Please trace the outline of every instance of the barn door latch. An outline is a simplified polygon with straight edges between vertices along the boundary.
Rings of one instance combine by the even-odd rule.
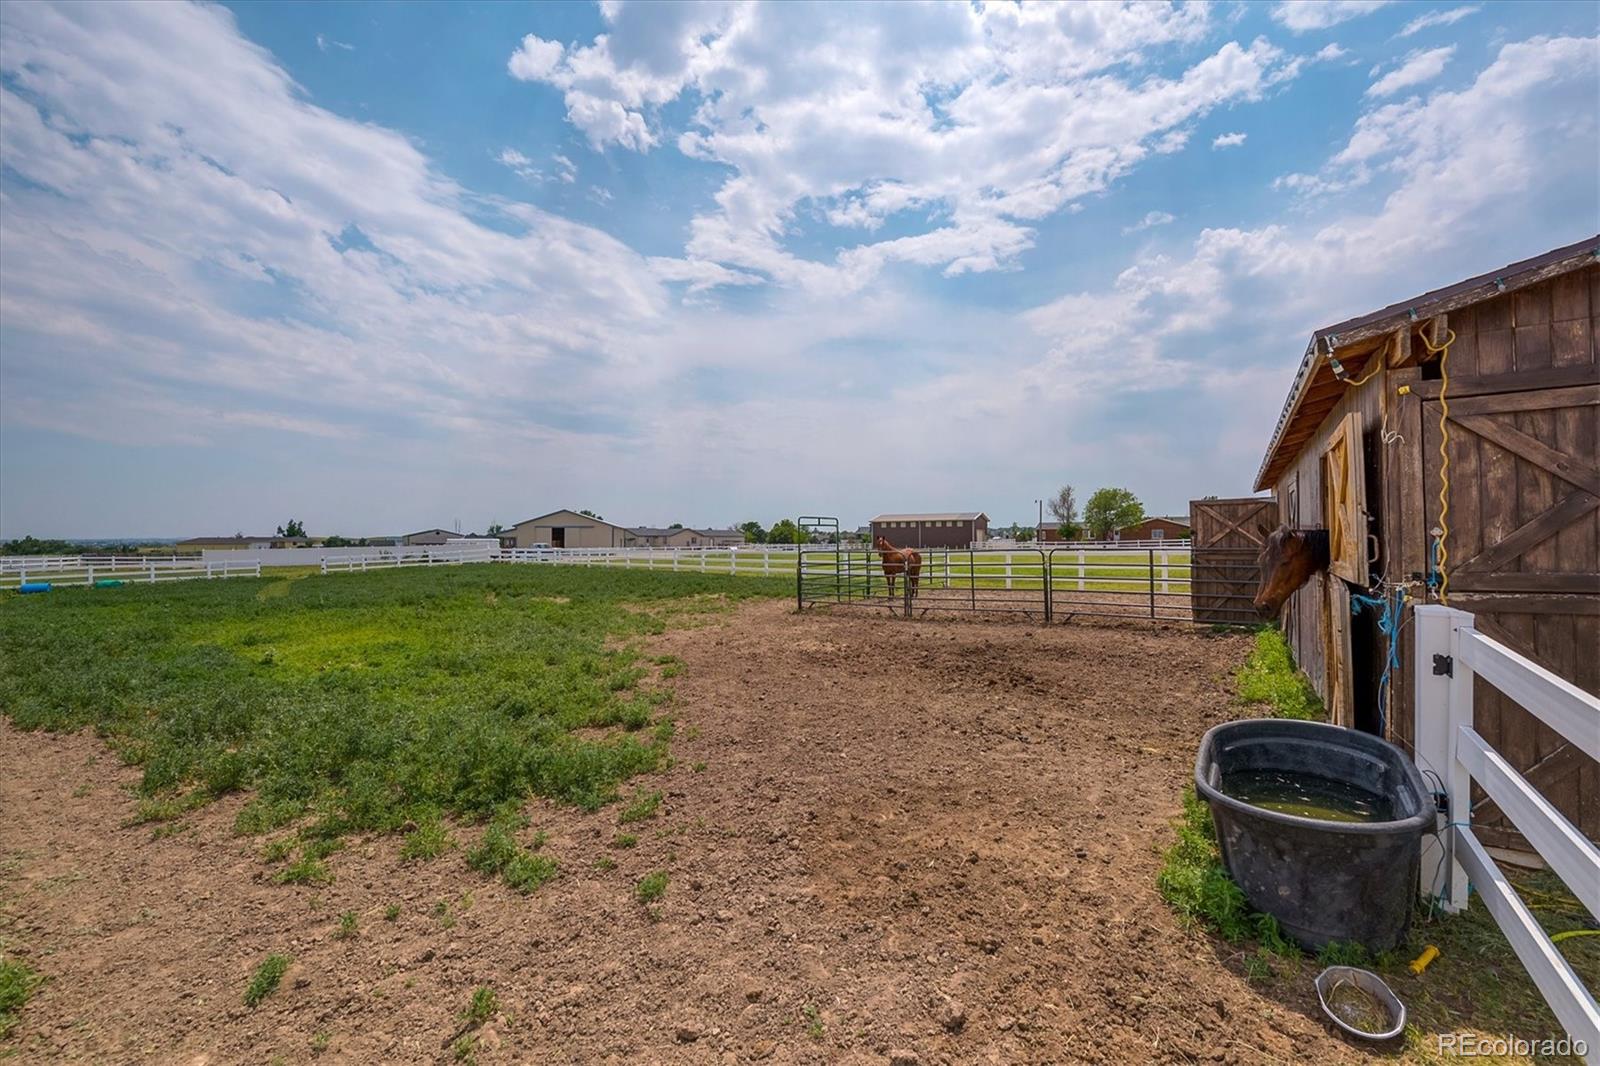
[[[1436,676],[1448,676],[1453,677],[1453,657],[1446,654],[1434,653],[1433,658],[1432,673]]]

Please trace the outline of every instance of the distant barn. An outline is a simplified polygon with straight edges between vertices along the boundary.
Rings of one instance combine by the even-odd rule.
[[[982,511],[956,513],[898,514],[883,514],[872,519],[870,525],[873,542],[881,535],[897,547],[938,548],[966,548],[981,544],[988,539],[988,518]]]

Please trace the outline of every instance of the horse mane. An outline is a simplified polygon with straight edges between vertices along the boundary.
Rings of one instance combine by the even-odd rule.
[[[1330,565],[1331,559],[1330,536],[1329,531],[1324,528],[1291,529],[1290,531],[1303,537],[1312,554],[1313,561],[1317,564],[1319,569],[1325,569]]]

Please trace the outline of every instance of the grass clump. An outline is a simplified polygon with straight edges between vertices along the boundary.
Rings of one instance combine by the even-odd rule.
[[[529,825],[529,820],[512,806],[498,812],[491,820],[478,845],[469,851],[467,858],[471,868],[490,875],[498,875],[511,887],[523,894],[529,894],[558,874],[559,866],[555,860],[537,853],[545,844],[545,834],[537,833],[531,846],[524,848],[516,841],[515,833]]]
[[[1258,938],[1263,949],[1273,954],[1296,956],[1299,951],[1284,935],[1275,918],[1251,910],[1242,891],[1229,876],[1220,859],[1209,807],[1190,789],[1185,791],[1183,817],[1176,825],[1177,841],[1166,853],[1157,883],[1160,893],[1185,922],[1206,925],[1231,943]]]
[[[442,822],[435,815],[419,821],[414,829],[407,833],[401,849],[401,858],[407,860],[429,860],[435,858],[454,845],[454,840]]]
[[[497,994],[491,986],[479,986],[473,993],[466,1009],[461,1016],[469,1025],[480,1025],[492,1018],[499,1008]]]
[[[660,899],[664,894],[668,881],[668,874],[663,871],[656,871],[639,880],[635,889],[635,894],[640,903],[648,905]]]
[[[357,938],[359,930],[359,919],[357,914],[354,910],[341,913],[339,925],[334,934],[335,939],[348,940]]]
[[[1256,633],[1254,649],[1236,677],[1240,699],[1249,704],[1265,704],[1270,710],[1268,716],[1305,720],[1326,720],[1324,705],[1307,679],[1296,668],[1290,648],[1281,631],[1275,628],[1263,628]]]
[[[6,1039],[17,1024],[22,1007],[44,979],[27,964],[18,959],[0,956],[0,1040]]]
[[[663,793],[659,791],[645,793],[636,793],[618,814],[618,824],[627,824],[648,819],[656,814],[663,799]]]
[[[291,962],[290,956],[274,953],[267,956],[254,972],[244,994],[244,1004],[253,1009],[278,987]]]
[[[390,904],[385,907],[383,915],[384,922],[394,922],[399,918],[401,911],[401,907],[397,904]]]

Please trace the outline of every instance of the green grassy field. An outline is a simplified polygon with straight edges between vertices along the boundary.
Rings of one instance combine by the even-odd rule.
[[[273,843],[288,880],[317,880],[321,862],[347,832],[411,829],[423,850],[442,815],[484,816],[533,793],[592,808],[613,800],[622,781],[663,761],[672,727],[666,690],[653,682],[661,668],[638,651],[639,638],[753,597],[790,595],[793,582],[692,574],[654,574],[568,567],[473,565],[342,575],[199,581],[0,597],[0,709],[21,729],[93,727],[143,772],[140,818],[164,821],[231,791],[255,790],[237,821],[239,831],[253,834],[296,822],[297,835]]]

